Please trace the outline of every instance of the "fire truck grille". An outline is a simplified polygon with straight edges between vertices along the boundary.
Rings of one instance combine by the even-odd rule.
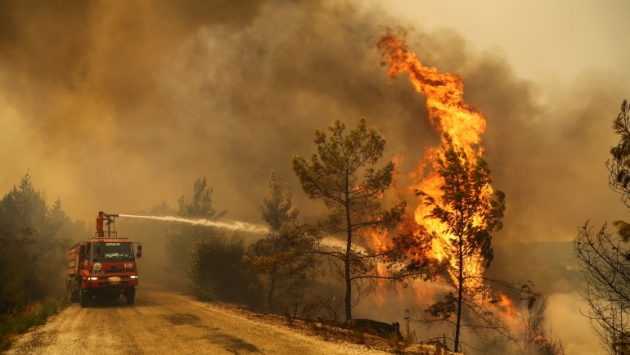
[[[114,286],[123,286],[128,285],[128,281],[123,281],[121,282],[117,285]],[[110,286],[108,282],[99,282],[99,286]]]
[[[101,280],[105,280],[109,279],[109,276],[100,276],[99,279]],[[121,275],[120,278],[123,279],[130,279],[130,277],[126,275]]]

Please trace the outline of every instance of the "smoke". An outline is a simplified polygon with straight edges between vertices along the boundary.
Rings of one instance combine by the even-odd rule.
[[[314,150],[314,128],[324,129],[338,118],[352,128],[362,115],[387,141],[384,161],[403,154],[400,185],[405,187],[426,146],[439,144],[439,138],[427,118],[424,97],[416,92],[403,76],[390,85],[375,44],[385,27],[410,26],[358,1],[308,1],[264,0],[199,2],[195,1],[76,2],[63,0],[45,1],[0,1],[0,166],[0,188],[6,192],[28,169],[36,185],[53,198],[59,196],[69,216],[90,221],[98,210],[138,211],[164,200],[173,206],[199,176],[205,176],[214,192],[213,205],[232,219],[254,223],[260,220],[258,206],[266,191],[269,170],[274,170],[279,181],[289,183],[303,222],[321,219],[326,207],[302,194],[289,164],[292,154],[310,155]],[[623,208],[606,186],[607,172],[603,164],[615,140],[610,125],[624,96],[623,81],[593,70],[570,83],[561,83],[550,89],[516,76],[502,53],[476,51],[458,34],[447,29],[428,33],[417,23],[406,41],[425,65],[460,74],[465,80],[465,101],[482,109],[489,125],[483,137],[486,157],[494,177],[493,187],[507,193],[507,208],[503,231],[495,235],[494,244],[572,240],[578,225],[591,218],[595,224],[622,217]],[[513,258],[494,261],[491,270],[530,263],[527,253],[513,253]],[[418,202],[410,193],[408,209],[412,211]],[[553,276],[546,275],[545,285],[554,285]],[[535,279],[542,273],[523,275]]]
[[[599,345],[599,339],[588,326],[584,326],[580,327],[575,325],[584,324],[584,318],[580,311],[588,309],[588,304],[577,292],[571,293],[560,293],[552,295],[548,299],[548,306],[545,314],[546,318],[551,320],[550,327],[563,342],[566,354],[594,354],[601,353]],[[573,326],[565,326],[569,324]]]
[[[268,170],[275,169],[282,181],[289,181],[294,190],[298,183],[289,168],[292,153],[311,153],[314,127],[324,128],[338,117],[352,126],[363,115],[390,139],[388,146],[422,149],[422,131],[431,132],[429,124],[420,118],[424,108],[408,88],[388,90],[369,39],[381,34],[375,12],[366,13],[350,4],[338,5],[281,1],[257,4],[256,15],[235,21],[206,19],[201,23],[188,23],[188,18],[162,4],[129,5],[94,2],[86,8],[68,14],[63,6],[47,9],[53,13],[36,20],[29,17],[30,9],[21,3],[12,4],[20,10],[2,12],[14,17],[14,31],[22,40],[7,43],[2,62],[3,117],[17,116],[5,138],[24,137],[15,143],[21,156],[3,156],[1,160],[14,169],[3,177],[2,186],[8,186],[29,167],[34,176],[47,174],[43,188],[54,196],[60,195],[69,213],[88,220],[85,210],[118,209],[122,204],[136,211],[160,200],[175,201],[199,175],[206,175],[214,188],[217,204],[236,219],[258,220],[257,202],[264,194]],[[54,27],[63,43],[42,37],[46,26]],[[302,202],[304,212],[319,208]],[[73,21],[53,21],[67,17]]]
[[[8,168],[0,179],[0,186],[9,187],[28,169],[50,196],[60,196],[69,215],[91,220],[85,210],[119,209],[121,205],[137,211],[163,199],[174,202],[198,176],[205,175],[215,192],[216,204],[233,219],[254,221],[259,219],[257,204],[264,194],[268,172],[274,168],[280,181],[290,182],[303,216],[313,218],[324,209],[295,191],[299,185],[290,168],[291,155],[313,153],[313,131],[342,118],[350,127],[363,115],[387,140],[386,160],[403,153],[402,176],[412,171],[425,146],[440,141],[426,118],[424,98],[415,92],[404,77],[389,83],[374,45],[386,26],[396,27],[400,21],[350,2],[249,1],[245,3],[214,2],[201,6],[195,2],[152,2],[116,3],[97,1],[84,4],[3,1],[0,43],[0,115],[6,128],[1,135],[6,148],[0,162]],[[507,193],[506,227],[494,243],[542,240],[567,240],[573,237],[575,227],[590,217],[601,222],[613,213],[615,198],[605,187],[607,147],[598,142],[615,140],[606,122],[615,115],[621,91],[602,76],[583,76],[575,87],[562,93],[541,93],[539,86],[516,77],[501,54],[473,52],[459,35],[448,30],[431,33],[411,31],[407,42],[425,64],[461,74],[466,79],[465,100],[480,107],[489,121],[484,143],[496,186]]]
[[[240,221],[228,222],[211,221],[206,219],[188,219],[170,216],[143,216],[135,215],[119,214],[120,217],[125,217],[156,220],[170,222],[186,223],[188,224],[215,227],[232,231],[248,232],[250,233],[263,234],[268,233],[268,228],[264,226],[254,225]]]

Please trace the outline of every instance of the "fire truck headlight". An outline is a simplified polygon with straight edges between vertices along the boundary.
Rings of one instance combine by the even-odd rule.
[[[99,280],[98,279],[98,277],[88,277],[88,280],[93,281]]]
[[[138,277],[138,275],[131,275],[130,278],[133,279],[137,279]]]

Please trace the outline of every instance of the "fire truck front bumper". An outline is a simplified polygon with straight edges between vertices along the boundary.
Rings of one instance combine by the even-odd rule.
[[[134,287],[138,285],[138,279],[137,275],[115,275],[117,276],[109,275],[102,275],[94,276],[90,275],[84,279],[83,285],[84,284],[83,288],[101,288],[105,289],[109,288],[116,289]]]

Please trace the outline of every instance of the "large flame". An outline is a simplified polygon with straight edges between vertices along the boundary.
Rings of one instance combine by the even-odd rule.
[[[486,130],[486,121],[480,110],[463,102],[464,83],[462,77],[456,74],[438,72],[436,68],[423,66],[414,52],[408,49],[403,40],[392,31],[388,31],[380,40],[377,45],[383,56],[381,64],[388,66],[388,74],[392,79],[403,73],[407,73],[415,89],[425,95],[429,118],[442,138],[443,143],[446,143],[442,133],[447,133],[452,139],[455,145],[462,148],[470,161],[474,161],[475,155],[482,153],[481,134]],[[442,154],[440,147],[427,147],[424,152],[423,161],[412,176],[417,182],[413,188],[420,190],[440,202],[441,189],[445,182],[438,174],[436,154]],[[415,222],[440,238],[434,239],[429,256],[441,261],[450,257],[446,249],[453,237],[446,232],[446,226],[438,220],[425,218],[431,209],[420,203],[414,214]],[[465,287],[481,286],[480,277],[484,269],[481,256],[472,256],[464,261]],[[450,262],[454,269],[458,268],[456,259],[451,257]],[[493,189],[488,185],[484,193],[491,194]],[[432,166],[429,173],[425,173],[427,166]],[[456,275],[451,275],[454,282]]]
[[[411,82],[417,91],[422,93],[428,98],[426,102],[430,120],[435,125],[438,132],[448,133],[452,138],[455,144],[465,149],[467,154],[471,154],[476,151],[481,153],[480,143],[481,139],[480,135],[486,130],[486,121],[483,115],[476,107],[466,104],[462,99],[464,83],[462,77],[456,74],[438,72],[436,68],[423,66],[416,56],[415,52],[409,50],[402,39],[398,38],[393,31],[389,31],[378,43],[378,47],[384,55],[381,65],[389,65],[388,75],[393,78],[405,72],[409,74]]]

